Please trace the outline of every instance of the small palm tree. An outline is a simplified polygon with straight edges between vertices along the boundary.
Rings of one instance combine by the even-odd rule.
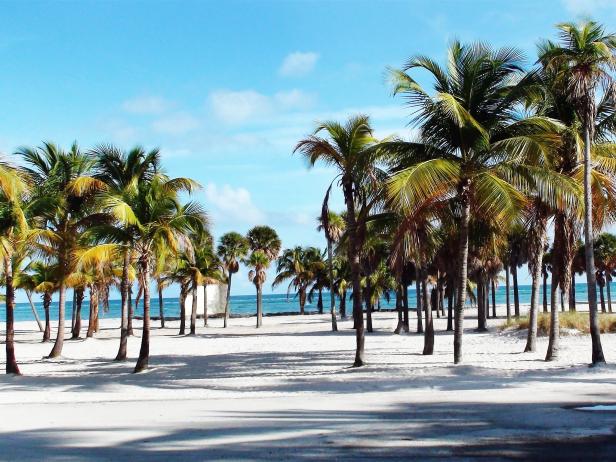
[[[227,292],[225,304],[224,323],[223,327],[227,327],[230,311],[230,302],[232,275],[239,271],[239,263],[245,258],[248,253],[249,247],[247,239],[237,232],[230,232],[221,236],[217,250],[218,255],[221,259],[225,270],[227,273]]]
[[[279,238],[275,230],[267,226],[257,226],[249,230],[246,236],[251,253],[245,262],[248,267],[253,268],[248,275],[250,281],[255,285],[257,292],[257,320],[256,327],[259,328],[262,324],[262,287],[266,279],[266,271],[270,264],[278,255],[280,251],[281,243]]]

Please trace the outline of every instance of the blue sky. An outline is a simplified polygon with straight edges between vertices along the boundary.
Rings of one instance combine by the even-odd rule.
[[[20,145],[36,145],[47,139],[66,146],[76,139],[84,149],[106,141],[127,148],[137,145],[162,148],[166,170],[173,176],[192,176],[204,186],[195,198],[204,202],[212,220],[215,237],[228,230],[244,231],[256,224],[269,224],[277,229],[285,245],[323,245],[323,239],[314,228],[324,192],[334,174],[322,166],[308,171],[302,159],[291,154],[296,141],[311,131],[317,120],[340,119],[359,112],[371,115],[377,136],[408,135],[408,113],[401,101],[391,97],[383,75],[387,66],[399,66],[414,54],[426,54],[442,61],[448,42],[455,37],[463,41],[486,40],[495,46],[514,45],[526,51],[531,65],[538,38],[554,36],[554,23],[590,16],[616,31],[616,0],[428,1],[321,2],[161,1],[1,2],[0,12],[0,151],[9,156]],[[254,292],[243,271],[234,281],[234,294]],[[342,207],[341,197],[335,196],[334,207]]]

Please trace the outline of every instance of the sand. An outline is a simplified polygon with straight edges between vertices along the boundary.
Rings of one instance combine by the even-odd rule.
[[[331,333],[328,315],[266,317],[262,329],[254,329],[255,318],[232,319],[228,329],[222,329],[222,319],[212,319],[209,327],[199,326],[197,336],[177,336],[177,321],[164,329],[154,328],[151,344],[151,371],[136,375],[131,373],[139,348],[139,333],[129,341],[130,362],[111,362],[118,348],[118,320],[103,320],[97,338],[66,342],[61,360],[42,360],[52,344],[42,344],[34,322],[17,323],[17,355],[23,377],[0,377],[0,460],[250,460],[391,459],[459,457],[463,459],[486,457],[492,459],[541,458],[616,457],[616,412],[616,334],[601,336],[609,366],[590,369],[590,337],[579,335],[563,336],[561,360],[550,364],[543,361],[548,339],[539,338],[537,353],[523,354],[524,334],[496,330],[503,319],[489,320],[489,333],[475,333],[476,320],[467,319],[464,341],[464,365],[452,365],[452,334],[444,332],[445,320],[436,319],[435,355],[421,356],[423,337],[415,334],[392,335],[396,322],[396,313],[375,313],[375,332],[366,336],[366,367],[351,369],[355,340],[350,320],[340,322],[340,332]],[[603,410],[587,411],[576,409],[597,405],[610,406]]]

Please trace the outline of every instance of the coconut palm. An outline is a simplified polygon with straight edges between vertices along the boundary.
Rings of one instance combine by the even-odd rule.
[[[344,221],[341,216],[329,210],[329,196],[331,189],[331,184],[323,201],[321,214],[318,219],[319,224],[316,230],[323,231],[325,235],[327,243],[328,271],[330,298],[330,310],[332,322],[332,331],[338,331],[335,303],[333,256],[333,245],[339,241],[344,231]]]
[[[607,287],[607,299],[609,312],[612,313],[611,292],[610,284],[612,279],[612,274],[616,268],[616,236],[609,233],[601,233],[595,240],[593,244],[597,271],[598,283],[600,278],[602,282],[599,283],[602,307],[602,311],[606,312],[604,292],[604,288]]]
[[[104,221],[104,215],[98,212],[95,206],[95,200],[99,192],[105,189],[105,183],[91,176],[94,163],[93,158],[82,153],[75,143],[69,151],[64,151],[51,143],[45,143],[40,148],[20,148],[16,154],[22,158],[25,165],[23,169],[32,182],[32,200],[30,207],[34,222],[41,230],[38,250],[55,259],[58,265],[58,330],[56,340],[48,357],[53,358],[60,356],[62,351],[65,333],[66,280],[74,268],[76,251],[80,248],[80,234],[91,226]]]
[[[614,92],[610,71],[616,69],[616,34],[606,34],[602,26],[592,21],[588,21],[579,25],[568,23],[559,24],[560,45],[547,44],[540,59],[547,69],[554,70],[568,92],[568,99],[574,107],[583,129],[584,151],[584,235],[587,285],[592,346],[592,365],[606,362],[601,345],[597,314],[596,280],[593,245],[593,201],[591,184],[592,178],[591,151],[595,135],[597,110],[596,99],[599,91],[604,91],[609,99]]]
[[[31,261],[26,267],[19,278],[21,287],[28,285],[31,290],[42,295],[44,313],[45,315],[45,324],[42,342],[48,342],[51,338],[50,315],[50,307],[52,300],[53,293],[57,290],[58,272],[57,266],[43,261]]]
[[[3,263],[6,312],[6,337],[5,341],[6,361],[6,374],[21,374],[15,356],[14,339],[15,275],[14,270],[18,261],[22,260],[28,249],[28,241],[29,229],[23,205],[28,186],[22,174],[11,165],[1,162],[0,167],[0,257]]]
[[[303,248],[299,246],[291,249],[285,249],[279,259],[278,257],[276,270],[277,274],[272,284],[273,288],[279,285],[285,281],[290,280],[287,290],[287,298],[292,289],[294,290],[299,300],[300,310],[301,315],[305,314],[305,305],[307,298],[310,285],[314,283],[319,271],[323,271],[325,266],[321,258],[321,252],[316,247],[309,247]]]
[[[418,142],[393,142],[384,147],[396,154],[409,156],[416,160],[412,166],[396,173],[389,183],[389,197],[400,206],[409,209],[434,198],[451,198],[459,212],[458,258],[454,337],[454,362],[459,363],[462,359],[462,339],[463,315],[466,293],[469,225],[471,218],[486,219],[502,227],[516,219],[525,201],[523,194],[515,187],[516,165],[532,151],[540,151],[557,141],[553,135],[557,128],[551,120],[537,116],[521,119],[516,109],[531,78],[523,78],[522,55],[518,50],[510,48],[494,50],[481,42],[466,46],[455,41],[450,47],[447,67],[443,68],[430,59],[422,56],[411,59],[403,69],[391,71],[395,94],[403,94],[416,115],[412,121],[421,129]],[[406,71],[426,69],[435,80],[433,95],[422,88]]]
[[[224,269],[227,273],[227,293],[225,303],[224,323],[223,327],[227,327],[230,311],[230,302],[232,275],[239,271],[239,264],[246,256],[249,250],[249,246],[246,238],[237,232],[230,232],[221,236],[217,250],[218,255],[222,261]]]
[[[360,258],[363,244],[362,240],[366,218],[372,207],[382,199],[379,194],[374,194],[378,189],[371,186],[383,180],[385,176],[380,169],[379,160],[385,153],[375,147],[376,143],[368,117],[364,115],[352,117],[344,125],[333,121],[320,123],[312,135],[300,141],[294,151],[301,153],[313,166],[318,162],[334,166],[337,170],[339,179],[346,205],[346,223],[347,251],[351,274],[353,297],[353,313],[356,332],[356,350],[354,366],[358,367],[364,365],[364,332],[361,287],[361,273]],[[363,208],[364,212],[360,216],[358,208]],[[321,133],[325,133],[325,137],[317,136]]]
[[[190,232],[196,228],[205,226],[207,222],[203,209],[196,203],[192,202],[182,205],[178,202],[178,193],[184,191],[192,193],[198,185],[191,180],[184,178],[170,178],[161,173],[155,173],[148,182],[140,182],[131,209],[134,216],[134,248],[137,255],[137,263],[139,279],[143,292],[143,332],[139,357],[134,372],[140,372],[148,368],[149,356],[150,314],[150,287],[152,262],[154,253],[163,243],[174,252],[179,252],[185,243]]]
[[[275,230],[267,226],[256,226],[248,231],[246,238],[251,252],[245,262],[251,269],[248,276],[250,281],[255,285],[257,293],[257,318],[256,327],[259,328],[262,324],[262,287],[267,278],[266,270],[274,259],[276,259],[280,251],[281,243],[279,238]]]

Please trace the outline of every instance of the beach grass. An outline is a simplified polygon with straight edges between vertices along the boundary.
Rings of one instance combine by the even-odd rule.
[[[589,325],[589,316],[587,312],[572,312],[568,311],[559,313],[559,320],[561,329],[575,330],[586,334],[590,332]],[[599,327],[601,333],[616,332],[616,314],[599,313]],[[501,330],[509,329],[518,330],[524,330],[529,328],[529,318],[525,316],[518,318],[512,318],[500,326]],[[550,313],[541,312],[538,317],[537,324],[538,336],[549,336],[550,320]]]

